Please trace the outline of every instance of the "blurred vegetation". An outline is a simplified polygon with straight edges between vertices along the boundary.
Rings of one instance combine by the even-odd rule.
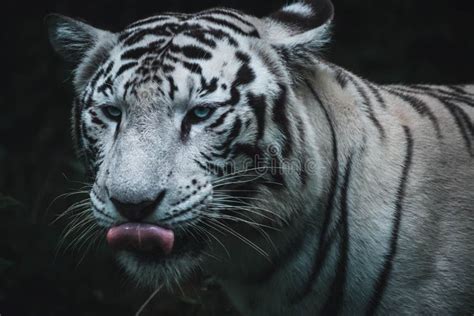
[[[64,251],[58,250],[60,235],[68,222],[66,218],[52,223],[71,204],[80,200],[80,196],[56,197],[80,189],[87,180],[80,162],[75,159],[70,138],[69,116],[72,94],[69,72],[49,47],[43,21],[47,13],[56,12],[84,19],[97,26],[117,30],[135,20],[160,11],[195,11],[218,5],[237,8],[261,16],[279,7],[284,1],[259,2],[247,0],[204,0],[192,2],[181,0],[141,1],[55,1],[29,2],[19,1],[3,4],[2,33],[0,53],[3,61],[0,103],[0,315],[134,315],[152,292],[137,288],[120,272],[107,248],[103,247],[86,252],[86,248]],[[349,0],[335,0],[336,14],[333,45],[326,52],[330,60],[368,78],[379,82],[410,83],[458,83],[474,81],[474,41],[472,33],[474,29],[472,1],[376,0],[353,1]],[[211,315],[232,315],[226,302],[211,283],[194,282],[198,286],[188,286],[174,294],[160,293],[144,311],[142,315]]]

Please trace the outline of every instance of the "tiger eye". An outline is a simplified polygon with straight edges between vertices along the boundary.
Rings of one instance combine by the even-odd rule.
[[[196,117],[200,119],[204,119],[208,117],[211,112],[211,109],[208,107],[207,107],[200,106],[193,109],[193,113],[195,116]]]
[[[105,116],[106,116],[110,119],[116,121],[120,120],[122,113],[121,109],[115,106],[106,106],[102,108],[102,110]]]

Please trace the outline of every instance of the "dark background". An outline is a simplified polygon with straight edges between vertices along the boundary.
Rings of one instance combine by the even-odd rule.
[[[75,159],[70,138],[69,115],[72,90],[67,69],[49,47],[43,19],[47,13],[54,12],[81,18],[99,27],[117,31],[129,23],[161,11],[196,11],[217,5],[237,8],[259,16],[267,14],[287,1],[214,0],[188,1],[181,0],[127,1],[108,0],[102,1],[18,1],[2,4],[1,32],[0,151],[0,312],[2,316],[19,315],[134,315],[152,291],[138,289],[120,272],[106,248],[93,246],[98,250],[86,251],[87,244],[67,250],[57,246],[68,219],[60,220],[53,224],[53,220],[81,196],[55,198],[63,194],[80,189],[86,180],[81,164]],[[333,43],[326,53],[328,59],[372,80],[383,83],[455,83],[474,82],[474,10],[470,1],[378,0],[335,0],[336,14]],[[160,293],[145,310],[143,315],[227,315],[232,313],[211,282],[194,287],[188,286],[172,295]]]

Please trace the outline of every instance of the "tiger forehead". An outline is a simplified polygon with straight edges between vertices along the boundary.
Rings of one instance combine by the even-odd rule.
[[[103,67],[103,80],[99,80],[98,91],[104,94],[109,93],[108,87],[112,85],[116,86],[115,90],[123,100],[141,100],[164,96],[168,103],[206,97],[228,98],[236,86],[252,81],[253,71],[248,65],[252,58],[246,38],[260,38],[256,27],[249,21],[250,17],[227,9],[214,9],[193,15],[179,14],[166,14],[152,17],[133,23],[120,33],[116,47],[108,62]]]
[[[138,21],[128,26],[119,36],[119,43],[124,47],[132,47],[141,43],[146,44],[146,46],[140,46],[140,50],[136,50],[125,52],[122,57],[126,59],[140,58],[141,53],[167,48],[172,49],[177,47],[168,47],[175,36],[180,35],[184,37],[188,37],[209,48],[215,48],[218,41],[224,41],[233,46],[238,47],[239,43],[236,37],[261,37],[253,23],[249,21],[250,17],[242,13],[233,10],[225,9],[213,9],[192,15],[186,14],[166,14],[154,16],[143,20]]]
[[[236,10],[224,8],[215,8],[194,14],[174,13],[167,13],[154,16],[141,20],[131,24],[122,32],[119,40],[126,45],[132,45],[146,36],[152,34],[152,35],[169,37],[181,32],[185,33],[199,30],[201,31],[206,30],[210,33],[219,30],[216,35],[227,37],[231,34],[238,34],[243,36],[260,37],[260,36],[250,16]]]

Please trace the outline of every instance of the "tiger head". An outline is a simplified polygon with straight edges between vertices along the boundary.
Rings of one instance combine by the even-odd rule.
[[[317,62],[319,49],[327,42],[333,11],[330,1],[320,0],[314,2],[298,2],[287,6],[270,16],[260,19],[231,9],[217,8],[193,14],[166,13],[135,22],[118,33],[112,33],[63,16],[53,15],[48,18],[50,39],[55,50],[74,66],[74,86],[76,94],[73,109],[73,131],[78,152],[89,167],[94,183],[90,192],[91,208],[98,224],[105,228],[108,243],[117,250],[119,260],[128,272],[140,281],[154,285],[158,282],[169,283],[197,268],[208,257],[219,256],[223,248],[232,255],[251,251],[267,253],[258,230],[284,226],[301,208],[305,202],[302,196],[311,178],[304,164],[308,156],[303,137],[305,124],[310,124],[296,105],[299,101],[294,88],[308,65]],[[235,249],[235,240],[254,245],[248,250]],[[286,160],[294,163],[287,167]]]

